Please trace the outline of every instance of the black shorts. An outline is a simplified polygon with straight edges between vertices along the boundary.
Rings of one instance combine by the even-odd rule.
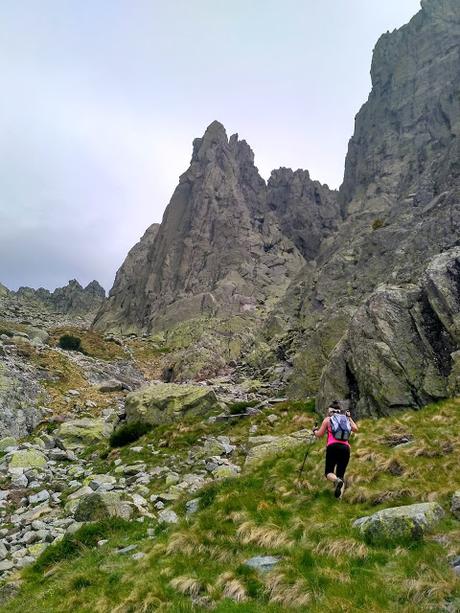
[[[350,447],[342,443],[333,443],[327,446],[326,450],[325,473],[326,477],[329,473],[335,473],[339,478],[343,479],[350,457]],[[335,471],[336,466],[337,470]]]

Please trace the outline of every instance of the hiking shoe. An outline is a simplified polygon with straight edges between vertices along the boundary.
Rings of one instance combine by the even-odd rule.
[[[342,479],[338,478],[337,477],[335,488],[335,492],[334,494],[336,498],[341,498],[344,488],[344,483]]]

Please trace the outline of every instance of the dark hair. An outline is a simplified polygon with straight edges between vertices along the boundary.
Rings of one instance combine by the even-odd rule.
[[[330,406],[333,408],[336,408],[341,409],[341,406],[338,400],[333,400],[333,401]]]

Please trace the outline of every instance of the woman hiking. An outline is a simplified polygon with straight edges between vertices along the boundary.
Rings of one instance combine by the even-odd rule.
[[[319,428],[314,428],[313,432],[316,437],[320,438],[327,434],[325,470],[325,475],[327,479],[335,484],[335,498],[341,498],[345,489],[344,478],[345,473],[350,457],[350,445],[348,441],[351,432],[358,432],[358,427],[352,419],[349,410],[344,414],[338,401],[333,401],[328,410],[328,415],[323,421]]]

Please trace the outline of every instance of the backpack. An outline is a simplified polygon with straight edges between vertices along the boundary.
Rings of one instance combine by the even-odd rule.
[[[351,433],[351,425],[349,420],[347,416],[342,414],[334,414],[330,416],[330,425],[332,434],[334,438],[340,441],[348,441],[350,437]]]

